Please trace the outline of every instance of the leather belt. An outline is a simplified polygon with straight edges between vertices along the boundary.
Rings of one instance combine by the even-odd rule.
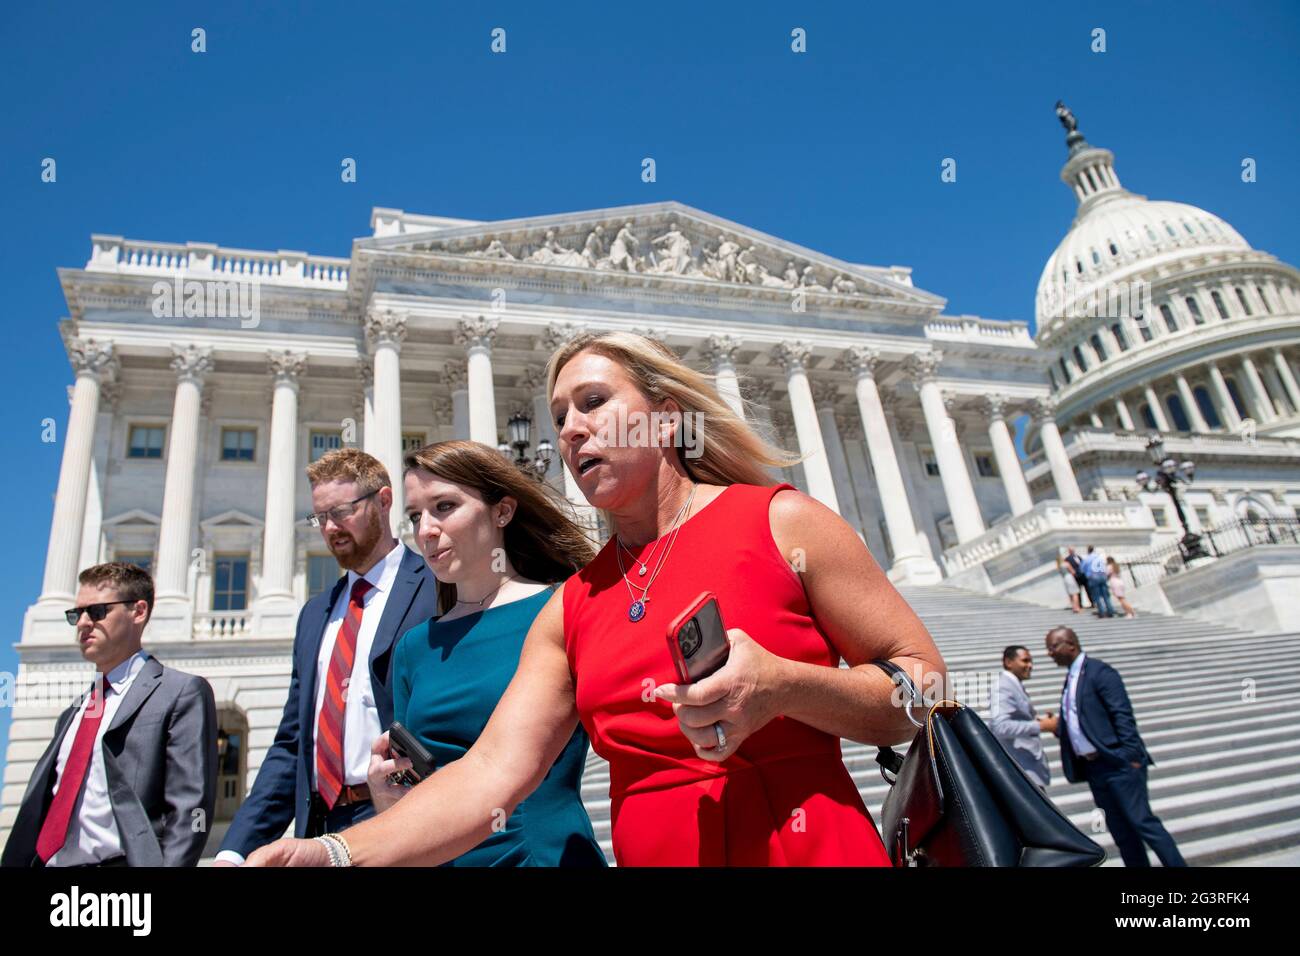
[[[368,784],[364,783],[355,785],[345,785],[340,792],[335,804],[336,807],[371,801],[371,797]]]

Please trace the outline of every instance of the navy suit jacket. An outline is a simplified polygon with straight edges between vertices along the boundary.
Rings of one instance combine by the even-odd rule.
[[[1075,695],[1081,731],[1099,752],[1098,761],[1104,761],[1108,767],[1117,768],[1137,761],[1148,767],[1155,764],[1140,737],[1130,701],[1119,672],[1100,659],[1084,656]],[[1077,757],[1070,742],[1065,719],[1066,690],[1069,684],[1068,674],[1062,692],[1061,718],[1058,727],[1062,765],[1067,780],[1074,783],[1086,781],[1089,763]]]
[[[298,617],[289,690],[280,726],[260,768],[252,790],[238,810],[220,849],[231,850],[247,857],[252,851],[281,837],[292,820],[296,837],[305,837],[314,776],[314,740],[312,736],[318,656],[330,613],[348,579],[345,573],[331,589],[308,600]],[[404,553],[369,656],[372,686],[381,726],[386,730],[393,720],[393,695],[389,680],[392,651],[403,633],[437,614],[437,582],[422,556],[403,545]]]

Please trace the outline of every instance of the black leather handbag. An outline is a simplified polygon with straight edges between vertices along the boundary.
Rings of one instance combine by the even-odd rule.
[[[1106,851],[1077,828],[1032,782],[975,711],[954,701],[942,700],[930,707],[922,723],[911,710],[922,701],[912,680],[900,667],[887,660],[874,660],[909,697],[906,713],[919,730],[904,758],[889,747],[880,747],[876,760],[890,789],[883,804],[881,834],[894,866],[1088,867],[1102,864]]]

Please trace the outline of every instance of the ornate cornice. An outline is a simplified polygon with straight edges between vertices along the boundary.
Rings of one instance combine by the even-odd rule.
[[[268,372],[271,378],[273,387],[282,384],[298,387],[299,379],[307,373],[307,353],[288,350],[269,350],[267,354]]]
[[[372,349],[385,345],[391,345],[399,349],[407,336],[408,319],[406,315],[397,313],[391,310],[372,311],[367,314],[365,322],[365,332],[367,341]]]
[[[88,338],[83,338],[73,335],[64,339],[69,359],[77,375],[90,375],[97,379],[114,380],[120,369],[120,363],[115,355],[112,343],[101,342]]]
[[[180,382],[191,382],[202,387],[205,378],[214,369],[213,352],[212,348],[192,345],[182,347],[173,345],[171,348],[173,356],[169,364]]]
[[[445,363],[443,377],[452,392],[465,390],[467,386],[467,363],[462,360],[453,360]]]
[[[805,371],[812,355],[812,347],[805,342],[794,340],[787,340],[779,343],[770,350],[771,357],[784,368],[787,374],[792,374],[797,371]]]
[[[738,352],[743,342],[737,337],[729,334],[710,335],[700,345],[701,355],[715,372],[720,366],[729,366],[734,369]]]
[[[456,343],[463,346],[468,350],[481,349],[490,351],[496,335],[499,323],[497,319],[489,318],[482,315],[462,318],[457,325],[454,338]]]
[[[943,356],[941,351],[936,350],[911,354],[903,363],[904,371],[915,384],[920,385],[936,381]]]
[[[878,348],[867,346],[853,346],[843,351],[837,358],[834,364],[834,368],[851,372],[856,377],[874,378],[881,361],[881,354]]]
[[[569,322],[550,323],[540,335],[538,341],[538,347],[548,352],[556,351],[580,334],[586,331],[584,324]]]

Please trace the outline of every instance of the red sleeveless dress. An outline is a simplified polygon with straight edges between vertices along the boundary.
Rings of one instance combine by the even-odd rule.
[[[720,763],[699,759],[682,733],[670,703],[649,697],[656,685],[677,681],[666,638],[668,623],[704,589],[716,593],[726,627],[740,627],[767,650],[782,657],[829,667],[839,666],[838,654],[812,618],[801,581],[779,552],[770,531],[769,506],[773,495],[790,484],[767,487],[737,484],[728,487],[683,524],[651,591],[644,618],[633,624],[627,615],[631,599],[620,572],[613,537],[588,566],[567,580],[563,594],[566,652],[575,681],[577,710],[595,751],[609,762],[613,851],[619,865],[750,866],[787,865],[889,866],[888,854],[842,759],[839,739],[796,720],[780,716],[744,741],[737,752]],[[645,584],[629,557],[622,558],[632,580]],[[646,558],[656,545],[651,542],[631,552]],[[650,560],[650,573],[667,543]]]

